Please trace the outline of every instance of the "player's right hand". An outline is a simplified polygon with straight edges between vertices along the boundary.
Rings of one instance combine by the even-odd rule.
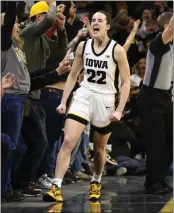
[[[56,111],[60,114],[65,114],[66,110],[66,105],[64,104],[60,104],[56,109]]]

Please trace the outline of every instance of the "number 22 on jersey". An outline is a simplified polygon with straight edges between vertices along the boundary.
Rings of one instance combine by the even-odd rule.
[[[106,72],[102,71],[96,71],[92,69],[87,69],[87,74],[88,72],[89,76],[87,80],[92,83],[105,84],[106,84]]]

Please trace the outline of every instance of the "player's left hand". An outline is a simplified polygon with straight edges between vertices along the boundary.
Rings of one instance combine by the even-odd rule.
[[[122,117],[122,113],[116,110],[116,111],[113,112],[109,117],[110,120],[113,121],[120,121],[121,117]]]

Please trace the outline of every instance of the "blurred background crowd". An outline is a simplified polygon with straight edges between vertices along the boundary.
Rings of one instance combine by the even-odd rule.
[[[113,124],[113,131],[106,148],[107,156],[107,161],[103,175],[115,176],[132,175],[144,175],[146,170],[144,142],[141,132],[137,110],[136,100],[146,69],[146,55],[150,42],[159,32],[157,21],[158,15],[165,11],[173,11],[173,2],[161,1],[146,2],[130,1],[56,1],[38,1],[7,1],[1,2],[1,108],[2,130],[1,136],[2,156],[2,171],[1,186],[2,202],[21,201],[27,196],[34,196],[41,195],[43,189],[50,188],[54,174],[56,158],[62,143],[65,116],[57,113],[56,109],[61,101],[66,80],[70,70],[64,63],[64,58],[69,48],[71,48],[71,64],[73,61],[76,49],[80,41],[92,38],[90,23],[91,18],[94,13],[100,10],[106,11],[112,20],[109,36],[125,48],[127,55],[131,72],[131,89],[129,98],[124,111],[124,115],[120,122]],[[70,167],[64,178],[63,184],[70,184],[83,181],[90,180],[93,173],[93,153],[92,132],[88,124],[72,153]],[[120,85],[119,70],[117,70],[115,85],[119,94]],[[83,70],[79,76],[73,92],[79,87],[83,77]],[[70,104],[73,95],[69,99]]]

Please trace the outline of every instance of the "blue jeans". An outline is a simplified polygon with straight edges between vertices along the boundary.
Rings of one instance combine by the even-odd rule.
[[[24,103],[25,97],[23,96],[16,95],[4,94],[3,98],[2,99],[1,109],[2,117],[2,132],[6,134],[10,137],[11,143],[11,147],[13,150],[16,149],[17,145],[19,141],[23,119],[23,115]]]
[[[17,171],[20,165],[20,164],[22,161],[27,149],[26,144],[25,145],[23,138],[21,133],[18,144],[16,149],[12,151],[12,172],[11,170],[12,174],[11,173],[12,177],[12,181],[13,179],[14,178]]]
[[[37,181],[37,173],[44,155],[45,153],[48,142],[47,139],[45,122],[46,118],[45,112],[43,108],[40,103],[40,100],[36,100],[29,98],[30,104],[29,114],[24,117],[23,125],[22,127],[22,131],[23,137],[27,147],[27,150],[16,174],[15,178],[13,182],[15,188],[23,188],[27,187],[30,182],[34,182]]]
[[[1,136],[1,143],[2,159],[3,165],[2,163],[1,180],[1,193],[2,195],[6,192],[12,189],[11,182],[11,170],[12,156],[11,143],[10,139],[8,135],[2,133]]]
[[[20,95],[16,95],[4,94],[3,98],[2,99],[1,109],[2,113],[2,132],[9,136],[9,139],[6,138],[9,144],[10,142],[10,149],[11,147],[13,153],[16,152],[17,148],[19,144],[19,139],[20,137],[22,124],[23,120],[23,116],[24,104],[25,96]],[[18,163],[18,160],[13,159],[13,155],[11,153],[5,169],[5,174],[8,170],[8,183],[11,183],[11,171],[13,171],[13,166],[16,167],[15,163],[12,164],[12,162],[14,162]],[[7,185],[7,188],[9,188],[12,186],[8,187]],[[12,161],[11,159],[12,157]]]
[[[59,94],[55,92],[51,92],[44,90],[41,94],[40,100],[43,107],[45,111],[46,117],[46,129],[48,141],[48,145],[38,172],[38,177],[44,174],[46,174],[51,177],[55,175],[54,174],[53,166],[56,162],[56,157],[55,159],[56,151],[56,143],[61,143],[61,140],[59,140],[60,136],[61,135],[64,121],[64,116],[60,115],[56,110],[56,109],[59,105],[61,102],[62,96]]]

